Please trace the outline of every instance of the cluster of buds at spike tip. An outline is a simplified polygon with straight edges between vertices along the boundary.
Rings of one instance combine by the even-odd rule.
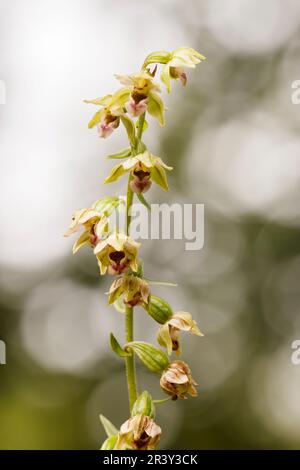
[[[138,193],[144,193],[150,188],[152,181],[153,181],[163,189],[166,191],[169,189],[165,170],[172,171],[172,167],[168,166],[158,157],[151,154],[148,151],[130,158],[121,163],[114,166],[109,176],[106,178],[105,183],[110,183],[118,180],[122,176],[127,173],[131,174],[130,186],[133,192]]]
[[[181,361],[173,361],[163,372],[160,381],[160,385],[162,390],[166,393],[172,397],[172,400],[181,399],[186,399],[187,394],[194,397],[197,396],[197,391],[195,387],[197,384],[192,377],[191,372],[189,366],[185,362]]]
[[[108,230],[108,221],[106,217],[102,215],[97,211],[91,208],[76,211],[73,216],[72,221],[68,230],[66,231],[65,236],[69,236],[78,231],[83,230],[82,234],[76,241],[73,246],[73,253],[75,253],[83,246],[88,245],[94,248],[100,240],[107,234]]]

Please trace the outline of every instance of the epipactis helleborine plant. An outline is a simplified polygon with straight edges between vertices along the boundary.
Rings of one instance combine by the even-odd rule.
[[[150,207],[143,195],[155,183],[165,191],[169,190],[166,172],[172,170],[160,157],[154,156],[142,141],[142,137],[148,126],[147,115],[153,116],[162,127],[165,122],[165,105],[160,95],[162,87],[155,81],[158,65],[162,65],[160,77],[162,83],[170,93],[172,80],[178,80],[185,86],[187,82],[186,69],[194,67],[206,58],[192,48],[182,47],[171,52],[161,51],[153,52],[147,56],[140,71],[132,75],[116,75],[117,80],[123,85],[117,92],[85,102],[91,103],[99,107],[89,123],[89,128],[96,127],[100,138],[107,138],[122,124],[126,130],[130,146],[108,157],[110,159],[123,160],[114,166],[104,183],[111,183],[128,174],[125,216],[125,233],[121,232],[118,227],[111,227],[110,216],[124,204],[124,197],[102,197],[89,207],[76,211],[73,216],[71,224],[65,237],[81,230],[81,234],[73,246],[73,253],[77,252],[82,246],[86,245],[93,249],[99,266],[100,274],[115,276],[108,294],[108,303],[114,305],[116,310],[125,314],[125,325],[126,343],[122,347],[113,334],[110,335],[110,345],[113,351],[125,361],[130,409],[130,417],[118,429],[104,416],[99,416],[107,434],[107,438],[100,448],[106,450],[155,449],[159,442],[162,430],[155,422],[155,404],[163,403],[169,399],[186,399],[187,395],[197,396],[196,383],[193,378],[189,366],[181,360],[170,361],[168,357],[175,351],[177,355],[181,354],[179,333],[185,331],[199,336],[203,336],[190,313],[182,311],[174,313],[167,301],[152,294],[150,288],[151,282],[144,277],[143,263],[138,256],[140,244],[130,237],[131,208],[135,195],[149,210]],[[157,337],[159,345],[166,349],[166,353],[152,344],[134,340],[133,331],[133,319],[134,309],[137,305],[142,306],[147,314],[160,324]],[[153,400],[148,391],[138,393],[135,363],[135,356],[151,371],[159,375],[160,388],[170,397],[163,399]]]

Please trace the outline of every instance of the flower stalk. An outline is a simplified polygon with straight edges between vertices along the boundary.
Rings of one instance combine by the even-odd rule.
[[[155,119],[161,126],[165,126],[165,106],[160,94],[162,89],[155,79],[159,65],[161,68],[160,79],[163,86],[170,92],[172,79],[185,86],[187,82],[186,70],[194,67],[206,58],[192,48],[182,47],[171,52],[161,51],[150,53],[144,61],[139,73],[131,75],[116,75],[117,80],[122,84],[122,88],[115,92],[86,102],[99,107],[88,124],[89,128],[97,128],[99,137],[107,138],[123,125],[128,136],[129,146],[107,157],[119,160],[103,183],[109,184],[128,174],[125,214],[125,232],[121,231],[118,225],[112,226],[110,216],[118,210],[124,198],[107,196],[99,199],[89,207],[75,212],[70,227],[64,236],[68,236],[81,230],[81,234],[73,246],[73,253],[86,246],[92,249],[98,263],[100,274],[115,277],[108,293],[108,304],[114,306],[117,311],[125,314],[125,345],[121,345],[114,335],[110,332],[110,346],[113,352],[125,361],[130,413],[127,421],[117,428],[108,419],[101,415],[100,419],[107,435],[101,449],[106,450],[151,450],[157,447],[161,434],[161,429],[155,422],[155,404],[160,405],[170,400],[186,399],[188,395],[197,396],[196,383],[192,376],[190,368],[184,361],[168,359],[174,353],[181,355],[180,332],[188,332],[202,337],[202,334],[190,313],[184,311],[174,312],[167,301],[151,293],[153,285],[175,286],[171,282],[149,281],[144,275],[143,263],[139,256],[140,244],[131,238],[130,230],[132,205],[135,197],[151,211],[151,207],[144,197],[154,183],[165,191],[169,190],[166,171],[173,170],[161,158],[153,155],[143,142],[142,137],[148,126],[148,117]],[[148,342],[134,340],[134,307],[140,305],[146,314],[159,325],[157,337],[158,343],[165,351]],[[139,395],[138,390],[135,357],[153,373],[159,376],[158,380],[161,390],[167,394],[167,398],[153,400],[147,389]]]

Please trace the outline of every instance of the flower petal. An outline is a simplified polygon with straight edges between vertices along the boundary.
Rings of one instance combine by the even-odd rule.
[[[151,179],[163,189],[168,192],[169,188],[166,175],[164,168],[159,165],[155,165],[151,170]]]
[[[162,100],[158,94],[150,92],[148,96],[148,110],[149,114],[156,118],[162,127],[165,123],[164,115],[165,107],[164,109],[164,104]]]
[[[74,254],[83,246],[90,243],[90,237],[89,232],[86,231],[81,234],[81,235],[75,242],[73,246],[73,254]]]
[[[168,64],[163,67],[162,72],[160,76],[161,80],[165,85],[167,89],[167,92],[170,93],[171,87],[170,72],[170,68],[169,64]]]
[[[118,164],[113,167],[109,176],[105,179],[104,183],[107,184],[113,182],[117,180],[126,173],[127,170],[125,169],[124,168],[123,164]]]
[[[163,347],[166,347],[169,357],[172,353],[173,345],[172,340],[170,335],[169,322],[167,322],[160,328],[158,332],[157,339],[158,343]]]

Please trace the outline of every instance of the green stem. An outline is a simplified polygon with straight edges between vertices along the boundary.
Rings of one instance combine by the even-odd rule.
[[[144,113],[139,117],[138,124],[137,141],[140,142],[143,132],[144,125],[145,119],[145,113]]]
[[[130,182],[131,178],[129,175],[127,191],[126,210],[126,235],[130,236],[130,232],[131,214],[131,208],[133,201],[133,192],[130,187]]]
[[[137,385],[136,376],[134,355],[131,356],[127,356],[125,360],[126,366],[126,371],[128,392],[130,408],[130,412],[137,397]],[[126,343],[130,342],[134,340],[133,310],[133,308],[129,306],[126,306],[125,317],[125,325]],[[130,233],[130,227],[131,217],[130,212],[133,200],[133,193],[130,187],[130,178],[129,176],[128,185],[127,195],[126,210],[126,234],[129,235]]]
[[[130,412],[137,398],[137,385],[134,354],[125,358],[128,393],[129,398]],[[129,306],[126,306],[125,317],[125,327],[126,343],[134,341],[134,315],[133,308]],[[129,175],[127,191],[126,212],[126,233],[129,237],[130,233],[131,214],[130,213],[134,195],[131,189],[130,184],[131,177]],[[139,117],[139,125],[135,145],[133,149],[133,155],[137,154],[140,143],[143,131],[144,122],[145,118],[145,113]]]
[[[137,398],[137,392],[136,373],[135,366],[134,355],[126,357],[125,362],[126,360],[126,371],[128,392],[130,408],[130,412]],[[125,324],[126,338],[126,342],[132,342],[134,337],[133,318],[133,308],[126,305]]]

